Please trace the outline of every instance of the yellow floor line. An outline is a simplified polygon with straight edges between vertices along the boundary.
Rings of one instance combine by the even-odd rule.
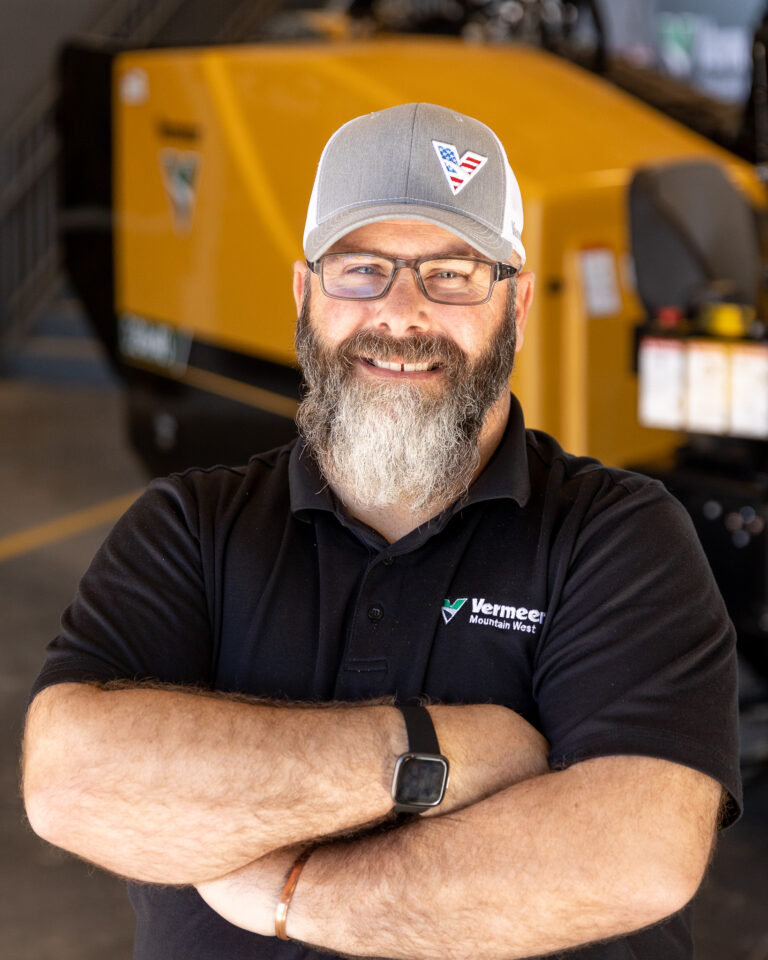
[[[40,524],[14,534],[0,538],[0,562],[10,559],[101,525],[114,522],[136,499],[142,491],[138,490],[103,502],[91,507],[66,515],[55,520]]]

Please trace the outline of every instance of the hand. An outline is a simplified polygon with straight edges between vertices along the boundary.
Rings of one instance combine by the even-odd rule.
[[[197,884],[196,889],[207,904],[229,922],[252,932],[265,936],[275,936],[275,913],[281,892],[293,864],[304,848],[300,845],[281,849],[252,862],[241,868],[221,877]]]
[[[548,772],[547,756],[549,747],[544,737],[519,715],[501,705],[435,705],[429,707],[443,753],[448,757],[451,767],[450,783],[443,804],[421,816],[439,816],[468,806],[516,783]],[[274,936],[275,913],[280,894],[293,864],[304,848],[302,844],[282,848],[223,876],[197,884],[197,890],[210,907],[231,923],[264,936]]]
[[[544,737],[530,724],[512,710],[498,705],[482,704],[478,705],[434,705],[429,707],[442,751],[450,762],[450,780],[443,804],[421,816],[439,816],[473,804],[516,783],[547,773],[549,745]]]

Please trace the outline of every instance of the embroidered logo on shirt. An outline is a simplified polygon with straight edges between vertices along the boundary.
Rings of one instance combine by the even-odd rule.
[[[482,168],[489,158],[468,150],[460,158],[455,145],[432,140],[433,145],[442,169],[453,195],[457,195]]]
[[[467,601],[468,598],[460,598],[451,602],[447,597],[443,602],[442,613],[445,624],[448,624]]]
[[[536,633],[546,616],[546,612],[534,608],[489,602],[484,598],[471,598],[471,612],[467,621],[472,625],[489,626],[497,629],[531,633]],[[443,619],[447,625],[470,598],[461,598],[453,601],[445,600],[442,609]]]

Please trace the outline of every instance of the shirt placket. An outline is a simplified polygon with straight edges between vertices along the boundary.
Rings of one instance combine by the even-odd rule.
[[[360,582],[353,609],[337,680],[335,695],[337,699],[358,700],[394,694],[393,685],[395,664],[407,654],[409,639],[400,608],[405,570],[409,564],[402,558],[394,558],[383,550],[372,557]]]

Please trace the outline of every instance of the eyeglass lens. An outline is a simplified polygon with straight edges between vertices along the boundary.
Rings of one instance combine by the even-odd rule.
[[[478,260],[455,258],[422,260],[417,269],[426,294],[435,301],[446,303],[469,304],[485,300],[489,294],[494,273],[494,264]],[[387,287],[395,269],[393,261],[385,257],[362,253],[348,254],[331,254],[322,258],[322,278],[325,291],[329,296],[352,299],[370,299],[380,296]]]

